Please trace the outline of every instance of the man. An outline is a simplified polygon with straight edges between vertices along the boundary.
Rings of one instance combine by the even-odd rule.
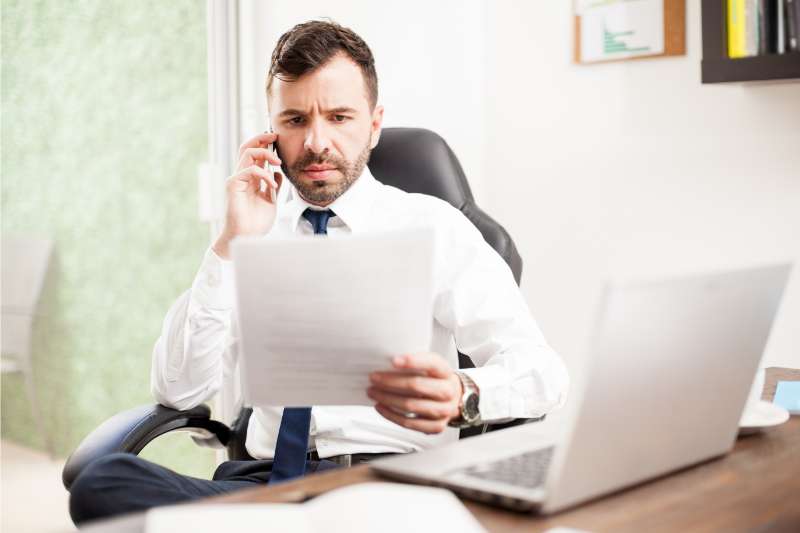
[[[426,224],[436,227],[435,295],[432,344],[428,352],[396,355],[392,368],[371,374],[368,394],[376,406],[326,406],[301,408],[255,407],[250,422],[245,446],[256,461],[222,463],[210,481],[186,477],[129,454],[114,454],[91,463],[72,485],[70,509],[75,522],[236,490],[260,483],[280,481],[348,462],[363,462],[382,455],[416,451],[458,439],[458,427],[513,417],[538,417],[564,402],[569,381],[562,361],[546,343],[525,304],[508,267],[460,212],[437,198],[403,192],[375,181],[366,166],[370,152],[378,143],[383,115],[372,54],[366,44],[352,31],[333,23],[316,21],[298,25],[281,37],[273,54],[266,86],[272,132],[258,135],[241,145],[237,172],[227,180],[226,219],[220,236],[207,252],[191,290],[170,309],[153,356],[152,391],[160,404],[186,410],[209,399],[238,367],[239,345],[236,335],[230,241],[241,235],[280,237],[302,234],[353,234]],[[279,166],[292,185],[286,203],[276,205],[283,174],[268,172],[267,163]],[[478,368],[457,372],[457,350],[470,355]],[[309,313],[336,313],[333,308]],[[277,155],[268,147],[277,144]]]

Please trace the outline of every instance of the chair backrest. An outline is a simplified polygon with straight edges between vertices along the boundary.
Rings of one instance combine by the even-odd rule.
[[[456,156],[443,138],[430,130],[418,128],[383,128],[379,143],[371,153],[369,167],[375,178],[384,183],[409,192],[428,194],[446,201],[461,211],[478,229],[486,241],[504,260],[509,266],[517,284],[521,282],[522,260],[511,237],[503,227],[477,206],[463,170]],[[459,368],[470,368],[475,366],[468,354],[458,353]],[[487,429],[480,427],[461,429],[461,438],[481,433]],[[521,422],[514,420],[508,423],[514,425]]]
[[[52,240],[25,236],[10,235],[2,237],[2,301],[2,355],[29,356],[30,337],[33,317],[36,311],[48,266],[53,245]]]
[[[518,285],[522,275],[522,260],[508,232],[499,224],[477,206],[462,168],[455,155],[441,136],[429,130],[418,128],[385,128],[382,132],[380,141],[370,156],[369,167],[375,178],[384,183],[409,192],[428,194],[446,201],[463,212],[481,232],[484,238],[508,264]]]

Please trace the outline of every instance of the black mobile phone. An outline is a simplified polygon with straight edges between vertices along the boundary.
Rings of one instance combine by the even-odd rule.
[[[276,140],[268,146],[269,151],[270,150],[276,155],[280,158],[280,156],[278,152],[279,149],[277,140]],[[273,133],[271,126],[270,127],[265,133]]]
[[[266,161],[266,167],[269,172],[273,175],[277,170],[283,175],[285,175],[282,165],[276,169],[273,165]],[[276,139],[274,142],[269,144],[267,149],[271,151],[280,158],[278,151],[278,143]],[[273,192],[272,198],[273,202],[277,200],[277,194]],[[271,126],[270,126],[269,130],[264,133],[273,133]]]

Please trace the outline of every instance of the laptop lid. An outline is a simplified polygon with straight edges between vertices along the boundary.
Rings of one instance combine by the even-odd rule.
[[[770,331],[792,265],[784,264],[719,274],[694,276],[657,282],[642,282],[606,286],[593,335],[584,389],[569,437],[558,450],[548,478],[544,511],[556,511],[621,488],[729,452],[736,438],[739,420]]]

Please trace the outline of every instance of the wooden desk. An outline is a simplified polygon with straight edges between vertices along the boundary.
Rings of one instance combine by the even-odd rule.
[[[800,417],[794,416],[789,422],[768,432],[740,438],[731,454],[558,514],[546,517],[515,513],[465,500],[466,506],[488,530],[497,532],[544,531],[551,527],[564,526],[599,532],[717,531],[800,532]],[[198,503],[240,503],[300,501],[342,486],[381,479],[365,465],[346,470],[326,472],[275,487],[263,486],[205,500]],[[142,532],[143,527],[143,513],[99,523],[86,531]],[[772,378],[791,379],[785,373]],[[774,386],[767,378],[765,391]]]
[[[545,518],[510,512],[473,502],[465,501],[468,508],[489,531],[543,531],[554,526],[568,526],[597,532],[608,531],[654,532],[659,531],[800,531],[800,418],[795,417],[789,422],[771,432],[740,438],[731,455],[680,472],[574,509]],[[343,472],[330,472],[289,483],[280,487],[261,487],[214,498],[215,503],[298,501],[346,485],[381,479],[366,466],[359,466]]]

